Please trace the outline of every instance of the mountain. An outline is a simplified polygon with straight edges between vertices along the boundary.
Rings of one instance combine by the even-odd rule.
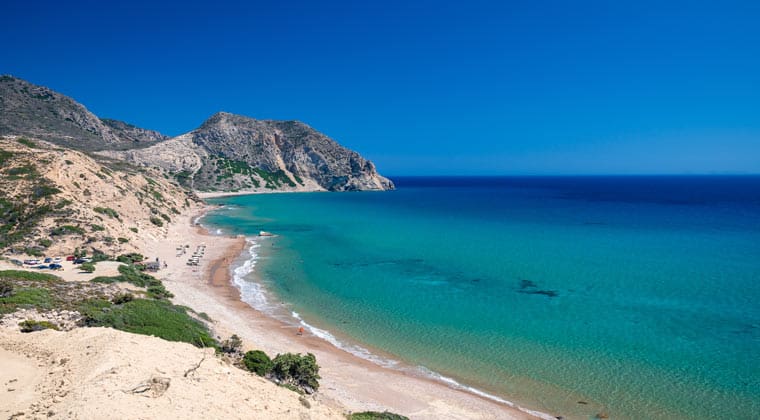
[[[305,124],[297,121],[258,120],[243,116],[220,112],[211,117],[195,130],[180,136],[143,149],[108,153],[109,156],[121,158],[138,164],[161,167],[175,174],[188,185],[199,191],[260,191],[273,190],[296,191],[323,191],[389,190],[394,188],[392,182],[378,174],[373,163]]]
[[[378,174],[373,163],[305,124],[297,121],[282,121],[262,120],[221,112],[214,115],[193,131],[171,139],[159,133],[116,120],[99,118],[73,99],[47,88],[10,76],[0,76],[0,136],[21,136],[50,142],[57,145],[126,161],[145,167],[159,167],[170,173],[185,186],[201,191],[331,191],[386,190],[395,188],[392,182]]]
[[[167,137],[155,131],[142,129],[116,120],[102,120],[86,109],[83,105],[64,95],[45,87],[36,85],[14,77],[5,75],[0,77],[0,135],[17,135],[31,137],[52,142],[61,146],[77,148],[89,151],[111,149],[128,149],[163,140]]]

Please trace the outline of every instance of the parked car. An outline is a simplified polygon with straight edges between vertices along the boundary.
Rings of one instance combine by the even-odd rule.
[[[24,264],[27,265],[36,265],[40,264],[40,261],[37,259],[26,259],[28,260],[24,260]]]
[[[41,269],[48,269],[49,267],[49,266],[45,264],[42,264],[38,265],[34,268]]]
[[[52,262],[52,258],[48,257],[44,259],[44,263],[48,263],[48,264]]]
[[[85,262],[88,262],[83,258],[78,258],[73,261],[73,264],[81,264]]]
[[[19,266],[23,265],[23,262],[19,260],[15,259],[11,259],[10,262],[15,265]]]
[[[55,257],[53,261],[56,263],[58,263],[62,262],[62,258],[60,257]]]
[[[63,268],[61,264],[58,264],[54,263],[49,265],[49,269],[54,270],[63,270]]]
[[[66,259],[66,261],[75,261],[76,258],[73,256],[67,256]]]

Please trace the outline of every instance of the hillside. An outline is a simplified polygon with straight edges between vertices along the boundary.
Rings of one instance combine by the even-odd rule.
[[[139,150],[104,153],[110,156],[127,160],[136,164],[161,167],[176,174],[187,185],[199,191],[246,191],[291,190],[322,191],[390,190],[394,188],[392,182],[378,174],[373,163],[305,124],[297,121],[256,120],[252,118],[221,112],[212,116],[197,129],[176,138]]]
[[[116,120],[102,120],[86,109],[83,105],[64,95],[42,86],[36,85],[8,75],[0,77],[0,135],[18,135],[42,139],[58,145],[90,151],[108,149],[127,149],[166,139],[167,137],[155,131],[142,129]]]
[[[32,255],[45,252],[49,255],[72,252],[76,246],[91,251],[96,250],[110,255],[139,250],[143,239],[158,238],[165,234],[165,225],[176,215],[193,204],[195,197],[186,190],[164,178],[159,170],[133,167],[124,163],[100,157],[94,158],[78,151],[56,147],[46,142],[9,137],[0,139],[0,250],[9,248]]]
[[[24,136],[48,141],[57,145],[127,161],[143,167],[159,167],[171,172],[178,182],[197,190],[229,192],[248,191],[332,191],[387,190],[395,188],[392,182],[378,174],[373,163],[305,124],[297,121],[260,120],[222,112],[213,115],[198,128],[173,139],[155,131],[145,129],[117,120],[99,118],[73,99],[47,88],[10,76],[0,76],[0,136]]]

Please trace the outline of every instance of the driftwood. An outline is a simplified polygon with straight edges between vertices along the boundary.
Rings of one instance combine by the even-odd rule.
[[[148,397],[157,398],[163,395],[170,386],[171,379],[167,377],[159,377],[155,376],[144,382],[129,390],[122,391],[129,394],[139,394]]]
[[[205,361],[206,357],[205,346],[204,348],[203,356],[201,359],[195,366],[191,368],[186,371],[185,372],[183,376],[186,377],[190,374],[195,372],[200,368],[201,364]]]

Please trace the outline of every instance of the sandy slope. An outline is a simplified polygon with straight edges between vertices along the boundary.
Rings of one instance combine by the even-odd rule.
[[[153,337],[137,335],[105,328],[80,328],[65,333],[49,330],[27,334],[0,328],[0,417],[7,418],[17,414],[19,418],[113,419],[199,419],[343,419],[340,412],[309,397],[309,409],[301,403],[297,394],[234,367],[213,356],[213,351],[196,348],[188,344],[169,342]],[[202,360],[200,368],[185,375]]]

